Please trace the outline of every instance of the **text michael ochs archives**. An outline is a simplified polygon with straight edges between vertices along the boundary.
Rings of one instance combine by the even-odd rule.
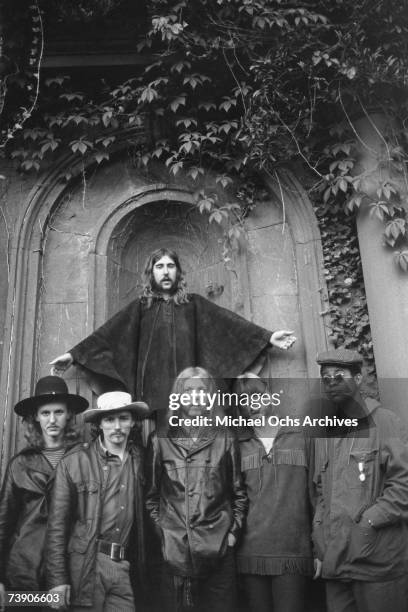
[[[281,403],[281,393],[275,393],[271,394],[267,393],[230,393],[218,391],[213,393],[209,393],[203,390],[193,390],[182,394],[175,393],[169,394],[169,409],[173,411],[191,406],[200,406],[208,412],[217,407],[229,407],[233,405],[250,409],[253,413],[249,416],[216,415],[212,416],[203,414],[189,417],[178,414],[170,414],[168,420],[170,426],[177,427],[181,426],[186,427],[262,427],[269,426],[274,427],[278,426],[291,427],[358,427],[358,418],[341,418],[333,416],[312,417],[308,415],[299,417],[256,414],[261,408],[271,406],[278,407]]]

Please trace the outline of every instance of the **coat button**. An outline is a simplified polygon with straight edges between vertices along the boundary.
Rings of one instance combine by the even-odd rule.
[[[193,492],[191,491],[187,494],[191,497],[193,496]]]
[[[189,457],[188,459],[187,457],[187,462],[190,463],[191,463],[192,459]]]

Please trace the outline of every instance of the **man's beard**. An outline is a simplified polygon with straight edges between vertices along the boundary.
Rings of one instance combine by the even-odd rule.
[[[168,290],[164,291],[162,285],[161,287],[161,283],[156,283],[155,279],[152,279],[152,281],[151,285],[153,293],[158,294],[162,294],[166,293],[170,295],[174,295],[177,291],[178,287],[178,284],[177,279],[173,282],[171,288]],[[164,279],[167,280],[171,280],[169,279]]]

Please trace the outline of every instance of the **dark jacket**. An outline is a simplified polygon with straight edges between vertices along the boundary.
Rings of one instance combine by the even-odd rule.
[[[28,447],[12,458],[7,469],[0,497],[0,580],[8,589],[29,590],[43,590],[45,586],[43,560],[43,556],[47,523],[49,498],[55,472],[51,465],[38,448],[32,448]]]
[[[95,582],[95,570],[97,551],[97,541],[102,514],[104,474],[98,459],[96,441],[91,445],[85,444],[69,453],[61,460],[57,468],[49,516],[46,568],[48,589],[63,584],[71,584],[71,605],[84,606],[92,605]],[[135,557],[132,561],[137,563],[139,571],[143,571],[144,553],[143,522],[143,491],[142,458],[140,449],[132,444],[129,448],[135,478],[134,525],[129,542],[129,549],[135,553]]]
[[[278,432],[272,448],[268,455],[262,443],[250,429],[240,435],[241,460],[242,471],[249,499],[249,508],[245,526],[237,553],[238,572],[265,575],[279,575],[285,573],[311,574],[313,570],[313,563],[311,539],[312,515],[311,495],[312,479],[309,471],[311,450],[310,439],[306,438],[301,430],[282,427]]]
[[[397,417],[389,410],[382,409],[376,401],[368,399],[366,403],[369,417],[360,420],[358,430],[347,433],[342,436],[316,440],[316,466],[315,479],[318,496],[313,535],[317,555],[323,562],[323,577],[347,580],[383,581],[403,575],[407,544],[405,523],[408,519],[408,447],[401,437],[401,426]]]
[[[229,532],[238,537],[242,527],[247,508],[247,498],[241,477],[239,446],[232,432],[208,429],[192,446],[190,440],[181,438],[179,429],[172,431],[167,438],[152,434],[149,444],[147,471],[148,485],[146,497],[147,510],[161,533],[163,559],[174,574],[184,576],[198,576],[207,574],[227,551],[227,537]]]

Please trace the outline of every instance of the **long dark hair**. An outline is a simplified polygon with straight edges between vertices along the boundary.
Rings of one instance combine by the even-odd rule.
[[[159,295],[154,289],[154,284],[153,267],[162,257],[167,256],[175,263],[177,272],[176,275],[176,292],[170,297],[177,305],[189,302],[189,297],[186,288],[186,283],[178,255],[175,251],[165,248],[161,248],[154,251],[147,260],[144,271],[144,284],[142,298],[148,308],[152,305],[153,300]]]

